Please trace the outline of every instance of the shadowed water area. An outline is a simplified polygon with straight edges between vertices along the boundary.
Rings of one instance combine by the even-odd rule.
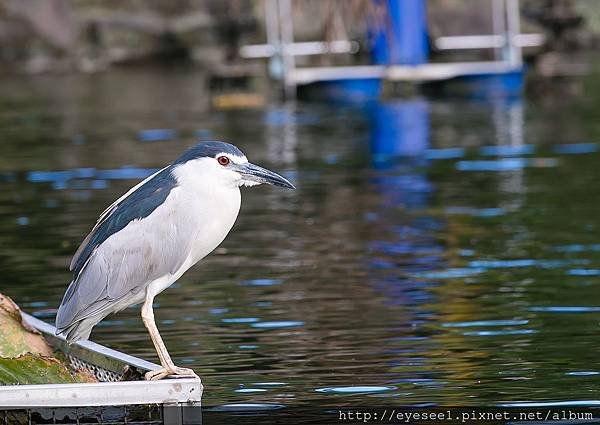
[[[547,97],[489,101],[407,99],[360,107],[311,104],[271,105],[259,110],[212,111],[203,74],[182,70],[144,72],[124,70],[89,76],[54,76],[0,79],[0,289],[35,316],[51,322],[70,278],[67,263],[102,210],[141,179],[169,162],[198,140],[227,140],[239,146],[252,161],[282,173],[298,186],[296,192],[267,187],[245,188],[239,221],[223,244],[156,299],[157,324],[177,365],[195,368],[205,384],[204,405],[224,407],[242,403],[265,409],[277,406],[367,406],[428,403],[444,406],[600,400],[600,362],[597,349],[600,330],[600,185],[599,79],[592,76],[570,87],[559,87]],[[135,307],[102,321],[91,334],[95,341],[152,361],[158,360]]]

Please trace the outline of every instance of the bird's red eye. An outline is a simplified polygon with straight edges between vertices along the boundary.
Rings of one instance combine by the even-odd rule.
[[[230,159],[226,156],[219,156],[217,159],[218,163],[223,166],[225,166],[229,164],[230,163]]]

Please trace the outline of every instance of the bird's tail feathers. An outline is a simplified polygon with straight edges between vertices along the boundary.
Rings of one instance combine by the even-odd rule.
[[[64,328],[58,329],[56,331],[56,335],[61,335],[65,337],[67,343],[70,345],[80,340],[85,340],[89,339],[90,334],[93,327],[95,323],[86,323],[87,321],[85,319],[74,323]]]

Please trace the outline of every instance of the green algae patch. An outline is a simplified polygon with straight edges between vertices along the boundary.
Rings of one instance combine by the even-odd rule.
[[[97,382],[91,375],[80,372],[72,372],[62,363],[58,359],[37,354],[28,353],[14,358],[0,358],[0,385],[7,385],[48,384],[65,383],[92,382]]]
[[[23,319],[19,307],[7,296],[0,294],[0,385],[53,384],[66,383],[97,382],[96,378],[88,371],[70,369],[68,360],[60,353],[53,353],[53,350],[40,333],[32,327]]]

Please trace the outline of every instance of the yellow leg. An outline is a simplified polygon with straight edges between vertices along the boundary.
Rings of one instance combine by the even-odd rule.
[[[141,315],[143,322],[149,333],[163,368],[147,372],[145,376],[145,380],[157,380],[162,379],[168,376],[183,377],[198,377],[192,369],[184,368],[175,366],[168,352],[156,325],[152,306],[155,295],[148,287],[145,301],[142,307]]]

